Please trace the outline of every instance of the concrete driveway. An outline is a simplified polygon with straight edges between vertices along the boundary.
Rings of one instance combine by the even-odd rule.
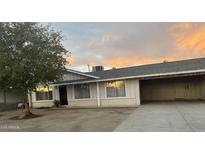
[[[142,105],[138,108],[113,108],[91,109],[35,109],[31,111],[38,115],[43,115],[37,118],[24,120],[8,120],[12,117],[18,115],[22,111],[16,111],[0,112],[0,131],[28,131],[26,132],[35,131],[48,131],[81,132],[109,132],[113,131],[132,132],[184,132],[205,131],[205,102],[168,102],[164,103],[149,103]]]
[[[205,131],[205,102],[165,102],[163,103],[148,103],[144,105],[142,105],[138,108],[124,121],[119,125],[118,125],[114,131],[133,132],[186,132]]]

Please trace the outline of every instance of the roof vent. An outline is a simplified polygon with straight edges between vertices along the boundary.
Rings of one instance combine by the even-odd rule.
[[[104,69],[104,67],[102,66],[93,66],[92,68],[92,72],[103,71]]]

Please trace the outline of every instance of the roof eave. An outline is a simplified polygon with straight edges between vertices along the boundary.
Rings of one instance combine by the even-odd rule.
[[[72,73],[84,76],[96,79],[99,79],[100,77],[88,74],[74,70],[70,69],[68,69],[65,71]]]
[[[160,77],[178,75],[189,75],[194,74],[198,73],[197,74],[201,73],[205,74],[205,69],[201,69],[199,70],[185,71],[177,72],[161,73],[152,74],[144,75],[133,76],[121,77],[116,78],[100,79],[96,79],[85,81],[76,81],[69,83],[59,83],[59,84],[57,83],[51,84],[55,86],[68,85],[78,84],[89,83],[100,82],[111,81],[115,80],[132,79],[140,79],[140,80],[144,79]]]

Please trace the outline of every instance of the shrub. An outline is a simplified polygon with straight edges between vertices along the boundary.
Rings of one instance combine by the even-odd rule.
[[[54,103],[55,107],[60,107],[60,101],[58,100],[54,100]]]

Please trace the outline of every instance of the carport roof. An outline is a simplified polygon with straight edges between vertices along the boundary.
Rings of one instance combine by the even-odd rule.
[[[155,76],[172,75],[196,73],[200,72],[201,73],[205,73],[205,58],[196,58],[198,59],[193,59],[183,60],[179,61],[167,62],[152,64],[136,66],[108,70],[93,72],[86,73],[86,74],[94,76],[99,77],[98,79],[92,79],[73,81],[64,81],[59,83],[68,83],[85,82],[104,81],[117,79],[126,78],[142,78]]]

